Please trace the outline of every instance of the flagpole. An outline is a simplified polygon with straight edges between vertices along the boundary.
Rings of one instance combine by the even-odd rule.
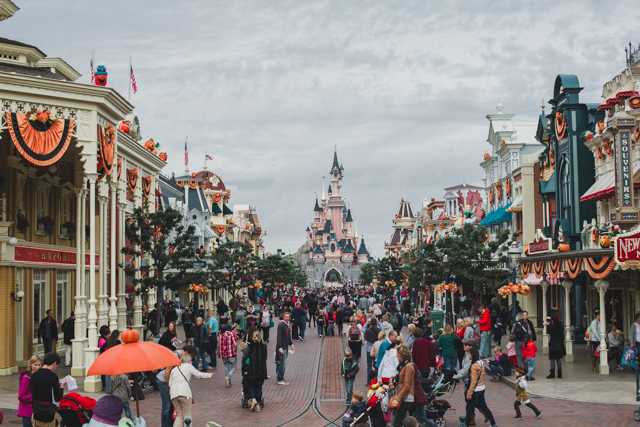
[[[207,168],[207,153],[205,150],[205,159],[204,164],[205,162],[204,166],[204,170],[208,169]]]
[[[130,53],[129,64],[129,75],[128,100],[130,103],[131,87],[131,72],[132,66],[131,59],[131,55]]]
[[[189,171],[188,164],[188,150],[187,146],[188,140],[188,136],[186,136],[185,143],[185,154],[187,155],[185,163],[185,175],[188,175]]]
[[[92,68],[91,72],[92,72],[91,80],[91,84],[95,84],[95,73],[96,69],[95,58],[95,48],[92,48]]]

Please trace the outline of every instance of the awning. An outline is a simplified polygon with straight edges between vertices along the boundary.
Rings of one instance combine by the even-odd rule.
[[[492,221],[492,225],[495,224],[499,224],[497,223],[512,221],[512,214],[506,210],[511,207],[511,204],[499,209],[494,217]]]
[[[207,238],[214,238],[218,237],[216,235],[211,228],[207,225],[205,225],[204,228],[204,237]]]
[[[197,224],[192,224],[194,227],[194,232],[192,237],[201,237],[203,236],[202,232]]]
[[[510,212],[510,213],[514,212],[518,212],[522,211],[522,194],[520,194],[515,200],[510,207],[511,208],[506,209],[506,212]]]
[[[594,183],[580,199],[580,201],[595,201],[607,199],[613,197],[615,194],[615,171],[610,171],[604,175]],[[640,163],[636,162],[633,167],[634,181],[634,187],[636,188],[640,187],[640,183],[637,176],[638,172],[640,169]]]
[[[218,214],[222,213],[222,211],[217,203],[213,202],[211,206],[212,206],[212,210],[211,208],[213,214]]]
[[[543,194],[555,193],[555,172],[554,172],[549,180],[545,181],[540,181],[540,193]]]
[[[496,211],[492,211],[480,222],[479,226],[487,226],[488,223],[490,223],[495,214]]]
[[[544,277],[544,273],[540,278],[536,278],[535,274],[532,271],[527,277],[523,279],[523,283],[530,285],[539,285]],[[547,275],[547,280],[550,285],[560,285],[560,281],[564,279],[564,272],[559,272],[557,278],[552,278],[548,272]]]
[[[530,273],[527,277],[522,280],[522,282],[527,284],[528,285],[539,285],[542,280],[544,276],[539,277],[541,278],[536,278],[534,273]]]
[[[233,211],[225,204],[223,204],[223,215],[232,215],[233,213]]]

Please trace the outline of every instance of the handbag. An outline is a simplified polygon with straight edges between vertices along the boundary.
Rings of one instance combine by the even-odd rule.
[[[50,417],[55,416],[56,413],[57,403],[55,403],[54,394],[53,388],[51,389],[52,397],[52,403],[44,402],[40,402],[32,399],[32,405],[33,413],[42,416],[46,417]],[[31,394],[34,395],[32,385],[30,381]]]
[[[272,317],[270,317],[269,327],[272,328],[274,327],[274,322]]]
[[[594,357],[599,358],[600,356],[600,344],[598,344],[595,349],[594,352]]]
[[[189,381],[186,378],[182,372],[179,365],[177,368],[180,373],[183,377],[187,383],[192,394],[192,404],[195,404],[195,400],[193,394]]]
[[[400,407],[401,403],[401,400],[395,396],[389,399],[388,408],[392,410],[396,410]]]

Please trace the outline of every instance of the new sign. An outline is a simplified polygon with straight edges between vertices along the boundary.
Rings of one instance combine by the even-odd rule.
[[[529,255],[535,255],[545,253],[553,252],[553,246],[551,238],[546,238],[540,229],[537,228],[534,240],[528,244],[529,251]]]
[[[640,267],[640,230],[629,233],[627,233],[616,236],[615,243],[615,258],[617,263],[620,264],[624,270],[633,266]]]

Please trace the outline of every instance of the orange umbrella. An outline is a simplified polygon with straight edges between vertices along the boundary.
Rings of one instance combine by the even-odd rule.
[[[87,372],[87,376],[100,375],[117,375],[127,373],[134,373],[134,377],[136,398],[136,406],[139,417],[139,406],[137,388],[137,372],[151,371],[168,367],[179,366],[180,362],[175,353],[163,346],[149,342],[138,342],[139,334],[136,330],[127,330],[122,333],[120,337],[124,343],[111,348],[100,355],[93,363]]]

